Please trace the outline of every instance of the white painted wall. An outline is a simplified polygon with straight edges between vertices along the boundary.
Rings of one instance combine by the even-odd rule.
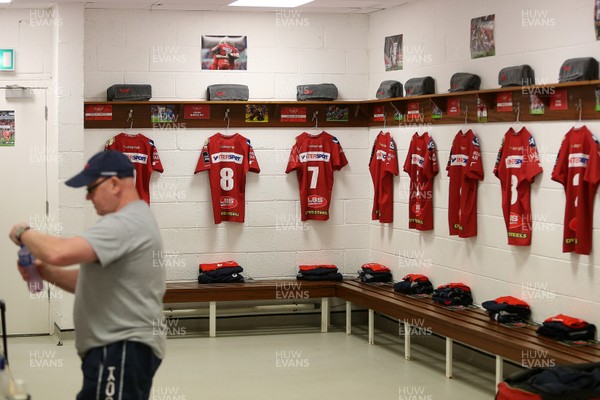
[[[533,241],[531,247],[521,248],[507,245],[501,206],[501,193],[498,180],[492,173],[500,141],[511,124],[469,124],[480,139],[483,155],[485,178],[478,188],[478,237],[473,239],[461,239],[449,236],[447,227],[448,183],[445,168],[453,136],[464,126],[454,125],[418,128],[419,132],[427,129],[437,143],[441,169],[434,186],[435,230],[427,234],[408,230],[408,177],[404,172],[396,181],[395,223],[390,227],[371,222],[370,231],[371,259],[393,266],[395,280],[408,273],[425,273],[435,285],[461,281],[471,286],[476,304],[508,294],[528,301],[532,307],[534,320],[540,321],[559,312],[579,317],[600,324],[600,262],[595,254],[600,250],[600,204],[596,200],[594,220],[594,244],[591,256],[582,256],[562,253],[562,225],[565,204],[563,188],[551,179],[552,168],[563,136],[575,122],[526,123],[536,140],[544,171],[532,186]],[[410,78],[429,75],[435,77],[438,94],[448,91],[451,74],[458,72],[471,72],[482,76],[481,88],[497,88],[498,70],[509,65],[529,64],[534,68],[537,83],[557,83],[559,70],[563,60],[574,57],[591,56],[599,59],[600,43],[596,41],[593,26],[593,1],[575,0],[566,5],[560,1],[508,1],[501,4],[494,1],[425,0],[410,3],[388,11],[371,14],[369,20],[369,97],[372,98],[381,80],[394,79],[404,82]],[[470,19],[490,14],[496,14],[496,57],[470,60],[469,37]],[[403,34],[406,62],[402,71],[384,72],[383,60],[384,36]],[[404,161],[414,128],[394,127],[391,131],[398,144],[400,162]],[[586,123],[593,133],[600,136],[600,122]],[[371,142],[379,130],[373,128],[368,135]]]
[[[150,12],[140,11],[87,10],[85,14],[85,100],[105,100],[106,88],[115,83],[151,83],[153,88],[153,99],[176,100],[205,99],[206,86],[215,83],[239,83],[249,85],[250,99],[278,99],[295,100],[297,84],[331,82],[337,85],[342,99],[363,99],[367,97],[368,75],[368,15],[332,15],[257,13]],[[196,279],[198,263],[234,259],[244,266],[246,277],[294,277],[300,263],[333,262],[344,272],[354,273],[359,265],[368,261],[368,244],[371,184],[367,168],[370,151],[367,129],[361,128],[327,130],[339,138],[349,160],[349,166],[336,173],[330,221],[326,222],[310,221],[304,226],[300,221],[298,185],[295,174],[284,174],[294,137],[302,133],[301,129],[266,129],[258,127],[238,131],[252,141],[262,171],[259,176],[249,172],[246,190],[246,223],[213,223],[208,173],[193,174],[203,143],[216,129],[141,130],[141,133],[155,140],[165,171],[162,175],[155,173],[152,178],[151,203],[162,231],[167,259],[167,279]],[[200,69],[201,36],[211,34],[247,34],[249,50],[248,71],[204,71]],[[105,141],[121,131],[117,130],[85,130],[85,152],[86,158],[102,149]],[[86,210],[86,223],[90,224],[97,218],[89,205]]]

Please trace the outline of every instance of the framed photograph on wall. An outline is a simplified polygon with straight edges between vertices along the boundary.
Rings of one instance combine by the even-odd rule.
[[[202,35],[202,41],[201,60],[202,70],[247,70],[247,36]]]
[[[600,0],[595,0],[594,17],[595,28],[596,36],[596,40],[600,40]]]
[[[494,24],[495,20],[495,14],[471,19],[470,42],[471,58],[473,59],[482,57],[495,56]]]
[[[385,38],[384,47],[384,55],[385,69],[386,71],[401,70],[403,69],[403,49],[402,45],[403,39],[403,34],[398,34],[400,35],[389,36]]]

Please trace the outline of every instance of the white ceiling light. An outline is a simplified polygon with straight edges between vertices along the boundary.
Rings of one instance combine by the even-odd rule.
[[[0,4],[7,4],[12,2],[12,0],[0,0]]]
[[[314,0],[238,0],[228,5],[230,6],[251,7],[266,7],[289,8],[293,8],[305,4],[312,2]]]

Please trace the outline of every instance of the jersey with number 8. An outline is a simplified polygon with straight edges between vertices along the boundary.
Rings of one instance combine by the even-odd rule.
[[[260,168],[249,140],[239,134],[228,136],[217,133],[209,138],[205,143],[194,173],[209,170],[209,176],[215,225],[225,221],[238,222],[243,223],[245,215],[245,195],[246,173],[251,172],[260,173]]]
[[[592,227],[595,195],[600,181],[600,146],[597,140],[587,128],[584,126],[580,128],[572,128],[564,137],[551,178],[564,186],[566,197],[566,202],[563,233],[563,252],[574,252],[578,254],[590,255],[592,245]]]
[[[324,131],[316,136],[304,132],[296,138],[296,142],[291,151],[286,173],[296,170],[300,189],[301,220],[327,220],[329,216],[329,210],[334,179],[333,172],[342,168],[348,163],[339,141],[333,136]]]
[[[494,170],[494,174],[500,181],[502,193],[502,207],[508,238],[508,245],[529,246],[531,242],[532,225],[530,194],[530,187],[536,176],[542,171],[535,141],[532,135],[524,127],[516,133],[511,127],[505,134],[499,151]]]

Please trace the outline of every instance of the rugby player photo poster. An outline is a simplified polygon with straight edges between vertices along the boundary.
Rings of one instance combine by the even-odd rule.
[[[14,110],[4,110],[0,112],[0,129],[2,133],[0,137],[0,146],[15,146],[15,114]]]
[[[600,40],[600,0],[595,0],[594,17],[596,36],[596,40]]]
[[[495,20],[495,14],[471,19],[470,38],[470,42],[471,58],[473,59],[482,57],[495,56],[494,24]]]
[[[233,36],[211,35],[202,35],[202,41],[201,60],[202,70],[247,70],[247,36]]]
[[[403,69],[403,50],[402,46],[403,38],[403,34],[398,34],[400,35],[389,36],[385,38],[384,47],[384,55],[385,69],[386,71],[401,70]]]

